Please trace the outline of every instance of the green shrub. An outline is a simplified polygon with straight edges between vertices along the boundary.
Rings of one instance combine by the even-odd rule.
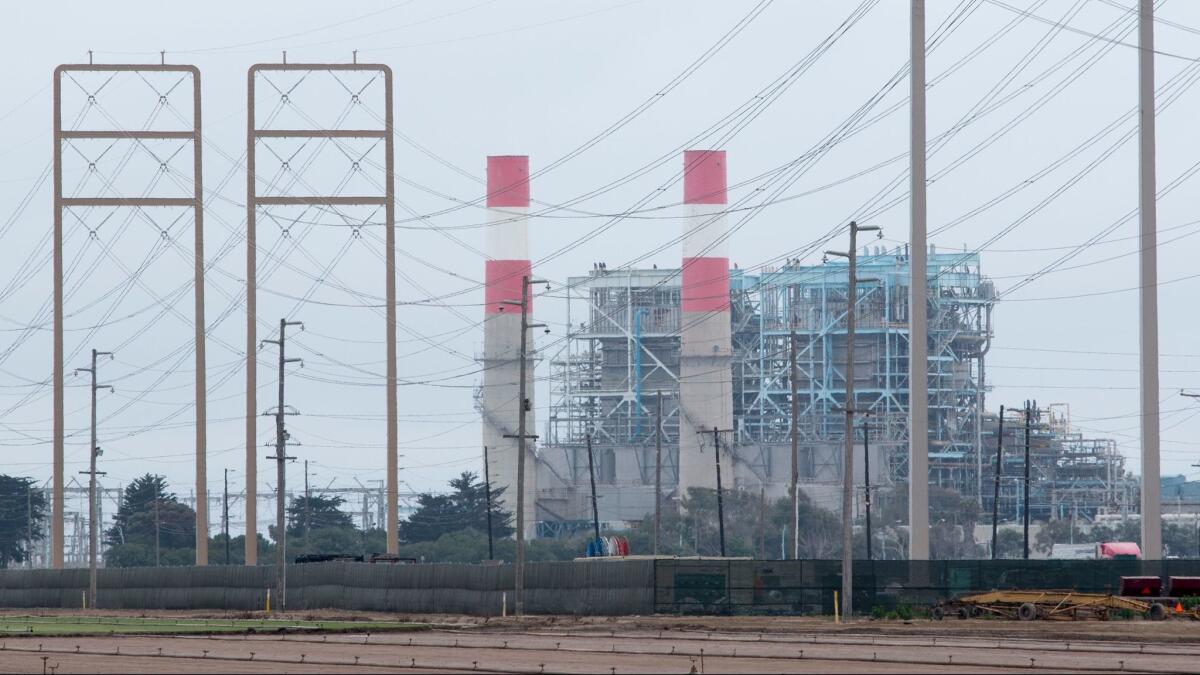
[[[882,619],[886,617],[887,612],[883,606],[879,605],[875,605],[871,611],[871,618],[876,619]]]
[[[896,614],[902,620],[911,620],[914,615],[913,609],[910,605],[902,604],[897,607]]]

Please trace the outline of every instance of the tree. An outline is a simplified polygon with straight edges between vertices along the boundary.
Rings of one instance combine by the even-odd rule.
[[[930,519],[929,543],[931,560],[977,559],[987,550],[986,545],[977,544],[974,539],[974,529],[979,517],[978,502],[951,489],[931,485],[928,492]],[[873,505],[873,524],[882,532],[884,537],[906,542],[902,548],[907,549],[907,536],[901,536],[900,531],[906,528],[909,520],[906,488],[878,492]]]
[[[109,548],[106,558],[107,565],[118,567],[155,565],[156,537],[158,542],[158,564],[173,566],[195,564],[195,513],[193,509],[179,502],[177,496],[171,492],[163,476],[147,474],[136,479],[126,488],[113,525],[105,533],[105,541]]]
[[[459,477],[450,481],[451,493],[443,495],[425,493],[418,496],[418,508],[400,527],[400,539],[407,543],[436,541],[444,535],[469,529],[486,534],[489,508],[485,486],[474,472],[463,472]],[[494,538],[498,540],[511,536],[515,531],[512,526],[512,514],[501,509],[500,501],[506,489],[502,487],[493,489],[491,493],[492,530]]]
[[[782,534],[789,531],[792,520],[792,504],[789,498],[766,501],[764,522],[762,497],[754,490],[732,490],[723,495],[727,555],[757,557],[760,552],[760,534],[769,558],[778,557]],[[690,488],[679,509],[663,508],[659,552],[665,555],[720,555],[720,528],[715,489]],[[802,558],[831,559],[841,556],[841,521],[833,513],[814,505],[807,495],[800,493],[800,553]],[[653,514],[648,514],[630,531],[623,534],[629,539],[631,554],[646,554],[653,551]]]
[[[299,554],[317,555],[364,555],[364,534],[354,526],[352,517],[340,509],[345,502],[344,498],[316,495],[309,497],[293,497],[286,508],[287,536],[285,558],[292,562]],[[269,525],[268,533],[274,542],[278,542],[279,538],[276,525]],[[273,561],[274,544],[270,555]]]
[[[230,536],[229,559],[229,565],[245,565],[245,535]],[[225,564],[225,535],[222,533],[210,538],[209,543],[209,564]],[[261,534],[257,534],[258,564],[263,565],[274,564],[274,544]]]
[[[1020,529],[1012,528],[1003,528],[998,530],[997,536],[998,540],[996,546],[998,559],[1019,559],[1023,558],[1023,544],[1024,538],[1023,533]]]
[[[0,568],[6,568],[12,563],[27,562],[31,553],[29,548],[33,541],[41,540],[45,534],[43,525],[46,517],[47,501],[43,492],[34,489],[34,479],[0,474]]]
[[[1086,534],[1069,519],[1055,519],[1042,524],[1031,545],[1033,549],[1050,555],[1054,544],[1077,543],[1091,543],[1095,541],[1092,534]]]
[[[355,530],[351,516],[340,509],[346,501],[340,497],[328,497],[319,495],[308,497],[297,497],[292,499],[287,510],[287,532],[289,537],[303,537],[306,529],[313,531],[330,528]]]

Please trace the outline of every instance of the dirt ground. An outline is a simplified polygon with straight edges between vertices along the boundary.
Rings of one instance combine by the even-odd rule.
[[[443,616],[410,616],[304,612],[293,619],[421,621],[433,623],[431,630],[405,633],[302,633],[153,637],[0,637],[0,672],[68,673],[163,672],[307,673],[328,672],[436,672],[573,673],[926,672],[1077,671],[1200,672],[1200,622],[1046,622],[964,621],[862,622],[839,625],[821,619],[752,617],[629,617],[611,618],[529,617],[523,622]],[[155,612],[154,616],[205,618],[250,618],[245,615]]]

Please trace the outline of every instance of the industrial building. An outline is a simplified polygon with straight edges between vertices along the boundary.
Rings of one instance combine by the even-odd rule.
[[[691,487],[715,488],[718,450],[724,489],[763,491],[770,499],[786,497],[792,473],[793,415],[799,487],[818,505],[837,512],[842,482],[846,378],[855,378],[856,482],[863,482],[864,439],[869,447],[870,482],[884,490],[908,483],[909,250],[866,245],[857,255],[859,285],[851,304],[847,263],[844,259],[802,265],[797,259],[752,275],[729,263],[725,152],[691,151],[684,153],[682,262],[677,269],[612,269],[597,261],[586,275],[571,277],[563,289],[570,331],[560,348],[540,354],[527,334],[527,434],[539,437],[527,446],[526,519],[528,532],[558,537],[587,527],[591,517],[588,447],[590,439],[600,519],[616,530],[653,512],[657,445],[661,428],[663,498],[678,501]],[[989,514],[994,500],[998,417],[986,407],[986,359],[993,335],[994,286],[982,272],[979,253],[931,248],[928,252],[929,483],[970,496]],[[488,163],[489,227],[483,381],[478,396],[490,478],[511,508],[515,504],[520,340],[521,278],[533,275],[528,252],[529,167],[527,157],[490,157]],[[1070,428],[1068,407],[1057,403],[1030,418],[1031,516],[1036,519],[1134,512],[1139,492],[1112,440],[1086,437]],[[1024,419],[1009,413],[1001,462],[999,517],[1017,520],[1023,510]],[[533,362],[549,370],[549,415],[538,425],[532,420]],[[855,363],[846,364],[847,311],[856,311]]]
[[[756,276],[729,269],[730,360],[724,369],[733,431],[716,435],[732,469],[725,474],[725,489],[764,489],[770,498],[785,497],[790,477],[793,342],[796,366],[798,476],[801,488],[821,506],[836,511],[842,477],[845,377],[853,372],[860,429],[869,435],[871,483],[885,488],[907,482],[908,260],[905,250],[868,247],[858,253],[859,277],[873,280],[860,286],[857,303],[856,358],[852,369],[846,363],[847,264],[841,260],[812,265],[789,264]],[[714,476],[711,425],[688,419],[687,391],[690,384],[681,365],[687,317],[682,310],[680,269],[610,270],[600,263],[586,275],[569,279],[568,301],[572,333],[561,351],[544,356],[550,368],[550,409],[538,455],[537,516],[543,535],[576,531],[591,518],[586,436],[592,436],[600,519],[617,529],[653,511],[657,412],[661,396],[663,436],[663,491],[666,499],[678,499],[692,482],[680,479],[680,452],[690,438]],[[978,254],[930,251],[929,347],[930,483],[976,498],[985,513],[992,512],[998,416],[985,411],[985,361],[992,334],[993,286],[982,273]],[[1030,419],[1031,515],[1035,520],[1136,511],[1138,489],[1112,439],[1087,437],[1070,427],[1068,406],[1054,403]],[[1024,463],[1024,418],[1019,410],[1008,413],[1000,482],[1000,518],[1012,520],[1021,518]],[[854,468],[862,482],[862,460]]]

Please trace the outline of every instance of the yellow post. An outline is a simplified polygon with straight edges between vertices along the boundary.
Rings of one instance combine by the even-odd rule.
[[[269,588],[266,591],[266,599],[265,610],[266,614],[271,612],[271,604],[270,602],[271,592]]]
[[[834,589],[833,593],[834,599],[834,613],[835,623],[840,623],[839,606],[839,600],[838,591]]]

